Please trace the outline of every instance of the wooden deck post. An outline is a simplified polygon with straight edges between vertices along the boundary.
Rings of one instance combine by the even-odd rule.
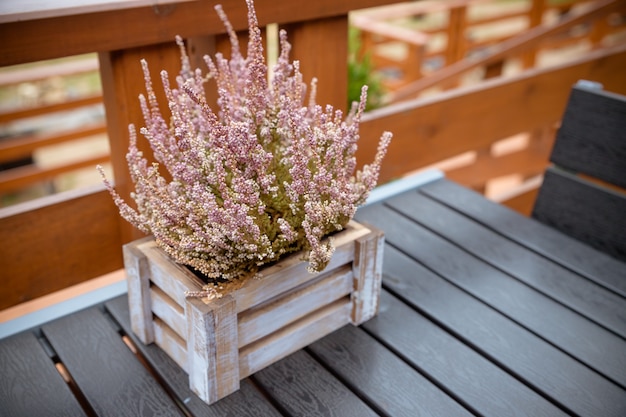
[[[138,100],[138,96],[145,93],[144,80],[140,60],[145,58],[149,65],[153,84],[162,111],[167,111],[168,107],[162,90],[160,72],[163,69],[169,72],[171,82],[180,70],[180,56],[178,48],[173,38],[171,42],[135,48],[100,53],[99,58],[105,108],[115,182],[115,186],[120,195],[129,203],[132,186],[125,155],[128,151],[129,138],[128,127],[131,123],[135,125],[138,137],[138,147],[147,155],[151,155],[151,151],[147,142],[139,132],[140,127],[145,125]],[[140,232],[121,219],[120,224],[123,242],[129,242],[142,236]]]
[[[348,77],[347,71],[348,47],[348,18],[346,14],[341,16],[320,19],[300,23],[290,24],[283,27],[287,30],[288,39],[292,46],[292,60],[299,60],[304,82],[308,84],[313,77],[318,78],[317,103],[323,106],[330,104],[336,109],[346,110]]]

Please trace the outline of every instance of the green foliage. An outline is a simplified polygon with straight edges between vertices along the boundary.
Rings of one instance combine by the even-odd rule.
[[[360,38],[360,31],[352,26],[349,31],[349,36],[348,77],[348,108],[350,108],[351,104],[359,101],[362,85],[368,85],[368,94],[366,106],[366,111],[380,107],[382,104],[382,100],[385,93],[380,78],[373,69],[371,62],[370,54],[366,53],[360,60],[358,56],[361,47]]]

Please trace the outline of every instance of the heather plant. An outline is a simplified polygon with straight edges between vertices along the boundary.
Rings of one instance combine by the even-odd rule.
[[[280,53],[270,81],[264,57],[262,40],[252,0],[247,0],[249,29],[247,57],[242,57],[237,37],[220,5],[215,7],[229,34],[232,49],[230,60],[218,53],[213,60],[207,55],[208,77],[200,69],[192,70],[182,39],[176,38],[181,52],[182,69],[176,78],[176,88],[171,88],[166,71],[160,73],[171,116],[167,122],[157,102],[147,63],[142,60],[147,96],[139,96],[145,123],[140,132],[149,142],[157,162],[149,164],[137,146],[137,135],[134,126],[129,126],[130,142],[127,160],[135,190],[131,195],[137,205],[135,210],[121,198],[103,174],[104,181],[119,208],[122,217],[144,232],[153,235],[160,246],[179,263],[191,266],[210,279],[232,279],[257,271],[259,266],[275,261],[287,253],[304,250],[308,253],[309,270],[314,273],[325,268],[333,252],[332,240],[324,237],[345,227],[376,184],[381,163],[391,138],[387,131],[382,135],[374,161],[357,172],[355,154],[359,132],[359,124],[365,105],[367,87],[363,88],[359,104],[355,103],[344,121],[342,111],[315,103],[316,80],[311,81],[308,96],[297,61],[289,62],[290,45],[285,32],[280,32]],[[219,112],[215,113],[206,102],[205,85],[212,78],[217,84]],[[167,178],[161,174],[162,168],[168,172]]]

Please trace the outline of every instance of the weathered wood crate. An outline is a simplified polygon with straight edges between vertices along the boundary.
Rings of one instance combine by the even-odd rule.
[[[298,252],[262,270],[262,279],[248,279],[243,286],[207,303],[197,298],[186,298],[185,291],[199,291],[204,283],[185,267],[177,264],[157,246],[153,238],[146,238],[124,245],[124,260],[128,278],[128,288],[132,329],[145,344],[155,343],[160,347],[189,374],[190,388],[207,403],[212,403],[239,389],[240,380],[349,323],[357,325],[377,315],[379,303],[384,236],[382,232],[353,221],[344,230],[334,236],[335,252],[327,268],[322,273],[312,274],[305,270],[308,264]]]

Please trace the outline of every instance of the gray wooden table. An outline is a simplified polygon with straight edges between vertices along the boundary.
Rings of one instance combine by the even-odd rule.
[[[124,295],[0,340],[0,416],[169,416],[180,415],[205,416],[470,416],[626,416],[626,265],[444,179],[438,180],[360,209],[357,219],[385,230],[386,238],[382,302],[378,316],[360,327],[348,326],[244,380],[240,391],[208,407],[187,389],[187,375],[155,346],[144,346],[134,338],[129,328],[127,301]]]

